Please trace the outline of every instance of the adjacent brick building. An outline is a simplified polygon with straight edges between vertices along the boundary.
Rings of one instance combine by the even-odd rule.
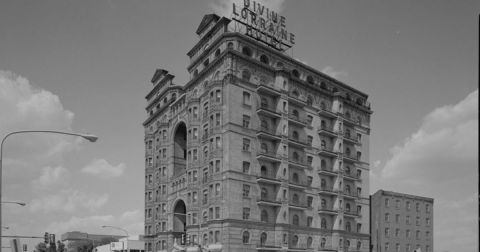
[[[379,252],[411,252],[418,249],[423,252],[433,252],[433,199],[424,197],[388,191],[380,190],[371,196],[371,239],[372,251]]]
[[[200,40],[187,54],[191,58],[187,68],[191,78],[188,83],[175,84],[173,75],[162,69],[157,69],[151,81],[154,88],[146,95],[148,119],[144,121],[146,150],[145,189],[145,251],[183,250],[198,251],[198,243],[212,251],[369,251],[369,162],[370,108],[367,95],[300,62],[279,51],[232,29],[230,19],[212,14],[204,17],[197,30]],[[180,239],[185,234],[190,244],[182,245]]]

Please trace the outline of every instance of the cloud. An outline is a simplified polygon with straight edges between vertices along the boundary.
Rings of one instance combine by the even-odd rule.
[[[371,181],[371,186],[375,185],[378,188],[434,198],[434,236],[436,251],[472,251],[478,249],[477,237],[478,233],[478,188],[478,90],[475,90],[458,103],[439,107],[425,116],[419,129],[391,149],[391,156],[377,172],[372,172]]]
[[[67,173],[67,171],[64,167],[60,166],[56,166],[58,167],[46,167],[42,168],[42,171],[40,177],[32,181],[33,186],[38,188],[42,188],[60,184],[64,182],[65,177]]]
[[[105,205],[109,199],[109,195],[105,193],[101,195],[89,194],[84,193],[77,190],[69,189],[65,189],[60,191],[56,194],[49,194],[42,197],[36,198],[32,200],[29,204],[31,212],[41,212],[45,213],[58,212],[66,212],[70,213],[78,210],[82,210],[93,211]]]
[[[4,71],[0,70],[0,135],[5,136],[8,132],[23,130],[55,130],[71,132],[74,113],[64,108],[58,96],[46,90],[35,87],[25,78],[8,71]],[[9,137],[8,146],[9,159],[22,159],[35,157],[42,158],[55,156],[71,150],[77,148],[79,140],[68,136],[53,134],[36,134],[32,133],[27,135],[25,134]],[[15,141],[10,140],[14,137]]]
[[[238,9],[239,8],[244,6],[244,0],[212,0],[210,5],[213,10],[217,15],[221,16],[230,17],[232,13],[233,5],[234,2]],[[265,7],[278,13],[282,12],[284,5],[285,0],[256,0],[255,2],[259,3],[265,6]],[[251,5],[253,1],[250,1]]]
[[[143,234],[144,222],[143,210],[139,209],[135,209],[121,213],[117,216],[113,215],[95,215],[82,217],[74,216],[64,221],[57,221],[50,223],[45,230],[50,230],[55,233],[62,233],[74,230],[80,230],[84,232],[99,233],[98,228],[103,225],[111,225],[121,227],[127,230],[130,235],[134,235]],[[113,233],[123,235],[122,231],[112,230],[104,230],[107,232],[113,234]]]
[[[98,176],[102,178],[108,178],[117,177],[121,176],[126,168],[126,166],[123,162],[115,166],[108,163],[106,160],[102,159],[96,159],[89,164],[81,170],[84,173],[90,174]]]
[[[345,80],[348,76],[348,75],[346,72],[342,71],[338,71],[334,69],[334,68],[330,66],[326,66],[320,71],[327,75],[333,78],[341,80]]]

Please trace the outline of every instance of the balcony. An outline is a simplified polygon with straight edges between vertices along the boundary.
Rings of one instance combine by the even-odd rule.
[[[298,209],[300,210],[304,210],[308,208],[307,204],[304,203],[299,201],[295,202],[294,201],[290,201],[289,204],[289,208]]]
[[[354,156],[345,154],[344,156],[343,154],[343,158],[344,162],[354,163],[358,162],[358,159],[355,157]]]
[[[321,214],[325,214],[334,215],[338,214],[338,210],[334,209],[333,208],[333,207],[322,206],[318,208],[318,213]]]
[[[351,173],[344,173],[343,176],[344,174],[344,179],[350,180],[353,181],[358,181],[360,180],[358,175],[355,175],[350,172]]]
[[[350,211],[345,210],[344,213],[345,217],[360,217],[360,216],[357,211],[350,210]]]
[[[318,173],[321,175],[333,176],[337,176],[338,175],[338,171],[334,171],[331,169],[329,169],[325,167],[324,168],[320,168],[318,169]]]
[[[297,181],[289,180],[289,187],[300,189],[302,190],[306,188],[307,186],[308,188],[308,185],[306,181],[299,180]]]
[[[279,96],[281,96],[281,92],[277,90],[272,86],[268,85],[265,83],[260,83],[257,87],[256,89],[257,93],[261,94],[265,94],[278,97]]]
[[[262,160],[270,162],[281,162],[281,155],[278,154],[274,152],[268,152],[270,151],[264,152],[266,151],[262,151],[257,153],[257,158],[258,160]]]
[[[295,138],[292,136],[290,136],[289,139],[289,145],[291,145],[298,148],[306,148],[308,145],[305,139]]]
[[[277,135],[276,131],[274,130],[269,129],[265,128],[262,127],[257,133],[257,137],[272,140],[277,141],[281,140],[281,136]]]
[[[278,251],[282,249],[282,246],[278,245],[276,245],[272,242],[259,242],[257,245],[256,250],[265,251]]]
[[[350,134],[345,134],[343,140],[344,138],[344,142],[353,144],[357,144],[359,143],[358,139]]]
[[[288,101],[291,103],[295,104],[295,105],[303,107],[306,106],[306,102],[298,98],[300,97],[296,96],[293,96],[289,95],[288,97]]]
[[[333,187],[323,186],[322,185],[319,189],[319,194],[328,195],[337,195],[337,192],[333,190]]]
[[[305,162],[304,162],[303,158],[293,159],[294,158],[289,158],[288,161],[289,168],[290,167],[301,169],[308,169],[308,164]]]
[[[317,128],[317,130],[318,134],[329,137],[337,137],[337,133],[335,132],[334,131],[332,127],[322,126],[321,126]]]
[[[318,153],[318,155],[322,155],[323,156],[332,158],[333,157],[337,157],[337,153],[332,151],[334,150],[325,146],[322,146]]]
[[[327,108],[321,108],[319,112],[318,112],[320,116],[323,116],[329,118],[333,118],[331,119],[337,118],[337,115],[333,112],[330,110],[325,109]]]
[[[258,198],[257,199],[257,204],[267,205],[272,206],[281,206],[282,203],[279,201],[275,199],[273,199],[266,197],[260,197]]]
[[[345,190],[339,192],[342,193],[343,197],[346,198],[354,199],[357,198],[357,194],[358,193],[354,192],[343,191]]]
[[[303,119],[298,116],[290,115],[289,113],[288,118],[289,123],[294,124],[301,127],[306,127],[307,125],[307,121]]]
[[[260,183],[278,184],[281,184],[281,181],[273,176],[269,176],[268,174],[261,174],[257,176],[257,182]]]
[[[281,117],[280,113],[275,109],[277,108],[272,108],[272,107],[265,104],[260,104],[262,105],[258,108],[257,109],[257,113],[260,115],[269,116],[267,117],[275,118],[279,118]]]
[[[358,124],[358,123],[354,121],[350,118],[345,118],[344,116],[343,121],[344,125],[347,126],[352,126],[352,127]]]

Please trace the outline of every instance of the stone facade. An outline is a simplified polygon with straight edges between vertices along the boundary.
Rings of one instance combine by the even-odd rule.
[[[410,252],[419,249],[424,252],[433,252],[433,207],[434,199],[394,192],[379,190],[371,198],[371,231],[372,251],[380,252],[381,251],[391,251]]]
[[[369,251],[369,140],[371,111],[365,94],[234,30],[229,19],[207,14],[197,30],[200,40],[187,54],[191,60],[188,69],[192,79],[184,85],[176,85],[168,71],[158,68],[152,79],[153,88],[146,97],[148,118],[144,123],[146,151],[145,188],[145,251],[196,250],[198,244],[210,250],[237,251]]]

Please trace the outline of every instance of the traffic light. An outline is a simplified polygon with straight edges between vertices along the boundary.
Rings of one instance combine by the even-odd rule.
[[[49,243],[49,236],[48,232],[45,232],[44,237],[44,243],[47,244]]]
[[[186,241],[185,245],[190,245],[190,237],[191,239],[190,235],[187,235],[186,237]]]
[[[185,234],[182,234],[181,237],[181,245],[184,245],[185,243]]]
[[[55,234],[50,234],[49,237],[49,241],[51,245],[55,245]]]

